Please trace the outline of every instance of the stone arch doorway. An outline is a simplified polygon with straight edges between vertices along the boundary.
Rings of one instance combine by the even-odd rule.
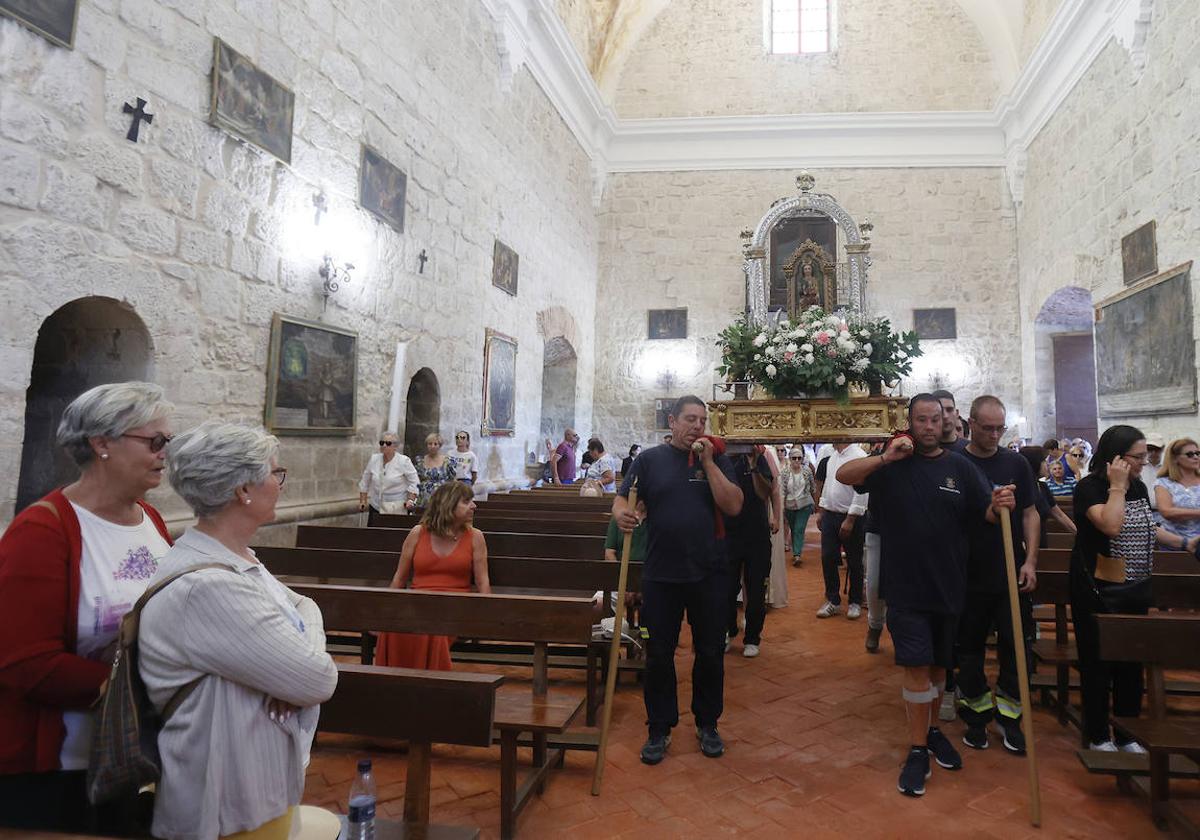
[[[133,308],[114,299],[103,297],[88,297],[69,302],[51,314],[40,327],[36,341],[30,381],[26,394],[25,421],[16,505],[17,512],[54,488],[73,481],[79,474],[75,464],[56,444],[57,427],[64,408],[80,394],[96,385],[129,380],[151,380],[153,376],[153,346],[148,330]]]
[[[1094,315],[1090,290],[1076,286],[1067,286],[1053,292],[1043,304],[1035,320],[1035,343],[1036,397],[1039,408],[1038,426],[1043,436],[1063,438],[1083,437],[1094,444],[1098,437],[1098,417],[1093,333]]]
[[[406,398],[405,430],[404,437],[405,454],[415,461],[425,453],[425,439],[430,433],[440,432],[440,388],[437,377],[429,367],[423,367],[410,380]]]
[[[540,432],[542,437],[556,442],[561,439],[564,428],[575,426],[577,373],[578,360],[575,349],[565,337],[557,336],[546,341],[544,346]]]

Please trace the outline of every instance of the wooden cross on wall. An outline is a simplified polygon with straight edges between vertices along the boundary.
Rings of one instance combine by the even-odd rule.
[[[148,103],[140,97],[136,99],[136,107],[132,106],[128,103],[123,103],[123,112],[132,115],[132,124],[126,136],[129,141],[137,143],[138,139],[141,121],[151,124],[153,120],[153,114],[149,114],[144,110],[144,106]]]

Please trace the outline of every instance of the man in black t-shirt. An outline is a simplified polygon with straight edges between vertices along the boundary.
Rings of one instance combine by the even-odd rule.
[[[1021,707],[1002,533],[998,525],[981,525],[971,531],[966,606],[960,621],[956,653],[958,672],[958,712],[968,727],[962,741],[974,749],[988,748],[987,724],[996,718],[1000,725],[1005,749],[1016,754],[1025,754],[1025,742],[1020,726]],[[1031,592],[1035,586],[1040,519],[1037,509],[1037,490],[1030,466],[1024,457],[998,444],[1006,429],[1006,411],[1002,402],[992,395],[976,397],[970,408],[971,441],[962,454],[977,467],[988,487],[1015,486],[1016,508],[1010,513],[1014,557],[1018,565],[1018,582],[1022,592]],[[994,625],[997,631],[999,672],[994,696],[984,672],[986,638]],[[1024,631],[1016,635],[1024,643]]]
[[[942,408],[942,429],[939,441],[942,448],[953,451],[960,452],[966,447],[968,442],[966,438],[960,434],[959,430],[962,419],[956,407],[956,401],[953,393],[942,388],[931,393],[938,400]]]
[[[956,635],[957,618],[964,606],[969,530],[979,524],[998,521],[996,510],[1015,505],[1011,486],[988,491],[978,471],[961,455],[941,448],[942,406],[931,394],[918,394],[909,403],[910,433],[895,437],[882,454],[847,462],[838,471],[837,480],[854,485],[877,502],[873,511],[880,536],[880,593],[889,605],[886,622],[894,645],[896,663],[904,668],[903,694],[910,728],[911,747],[897,785],[904,795],[922,796],[930,769],[930,752],[944,769],[960,770],[963,760],[939,728],[931,725]]]
[[[703,754],[717,758],[725,750],[716,726],[722,711],[724,635],[727,618],[728,571],[720,541],[724,534],[723,516],[736,516],[742,508],[743,494],[736,484],[730,459],[714,452],[713,442],[703,436],[707,418],[706,405],[697,397],[688,395],[677,400],[668,418],[672,434],[671,443],[646,450],[635,460],[614,501],[613,514],[622,531],[631,532],[640,522],[627,500],[635,481],[639,499],[646,505],[647,544],[642,576],[641,624],[649,631],[643,684],[649,737],[640,754],[646,764],[660,763],[670,742],[670,731],[679,721],[674,655],[685,608],[691,628],[694,649],[692,709]]]
[[[728,620],[728,634],[731,638],[737,635],[737,596],[744,586],[745,634],[743,641],[743,656],[752,658],[758,655],[766,612],[766,589],[771,570],[771,534],[767,503],[776,479],[766,456],[758,446],[755,451],[732,459],[736,480],[743,496],[743,505],[740,513],[726,521],[730,582]]]

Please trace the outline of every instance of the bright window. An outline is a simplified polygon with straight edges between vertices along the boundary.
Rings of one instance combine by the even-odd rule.
[[[767,41],[770,52],[776,54],[805,54],[830,52],[832,47],[832,0],[767,0]]]

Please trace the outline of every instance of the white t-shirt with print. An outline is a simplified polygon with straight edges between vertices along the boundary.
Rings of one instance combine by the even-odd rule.
[[[144,513],[140,524],[129,526],[109,522],[72,503],[81,528],[82,544],[77,640],[74,653],[85,658],[99,660],[117,636],[121,620],[143,593],[169,547],[150,517]],[[93,716],[90,711],[66,711],[63,715],[66,734],[60,754],[61,769],[66,770],[87,769],[92,734]]]
[[[455,478],[470,480],[472,477],[472,472],[477,472],[478,457],[471,451],[461,452],[456,450],[448,455],[455,469]]]
[[[604,472],[611,471],[614,477],[614,481],[602,485],[605,492],[615,492],[615,476],[620,470],[620,462],[615,455],[606,452],[589,466],[585,478],[601,481]]]

